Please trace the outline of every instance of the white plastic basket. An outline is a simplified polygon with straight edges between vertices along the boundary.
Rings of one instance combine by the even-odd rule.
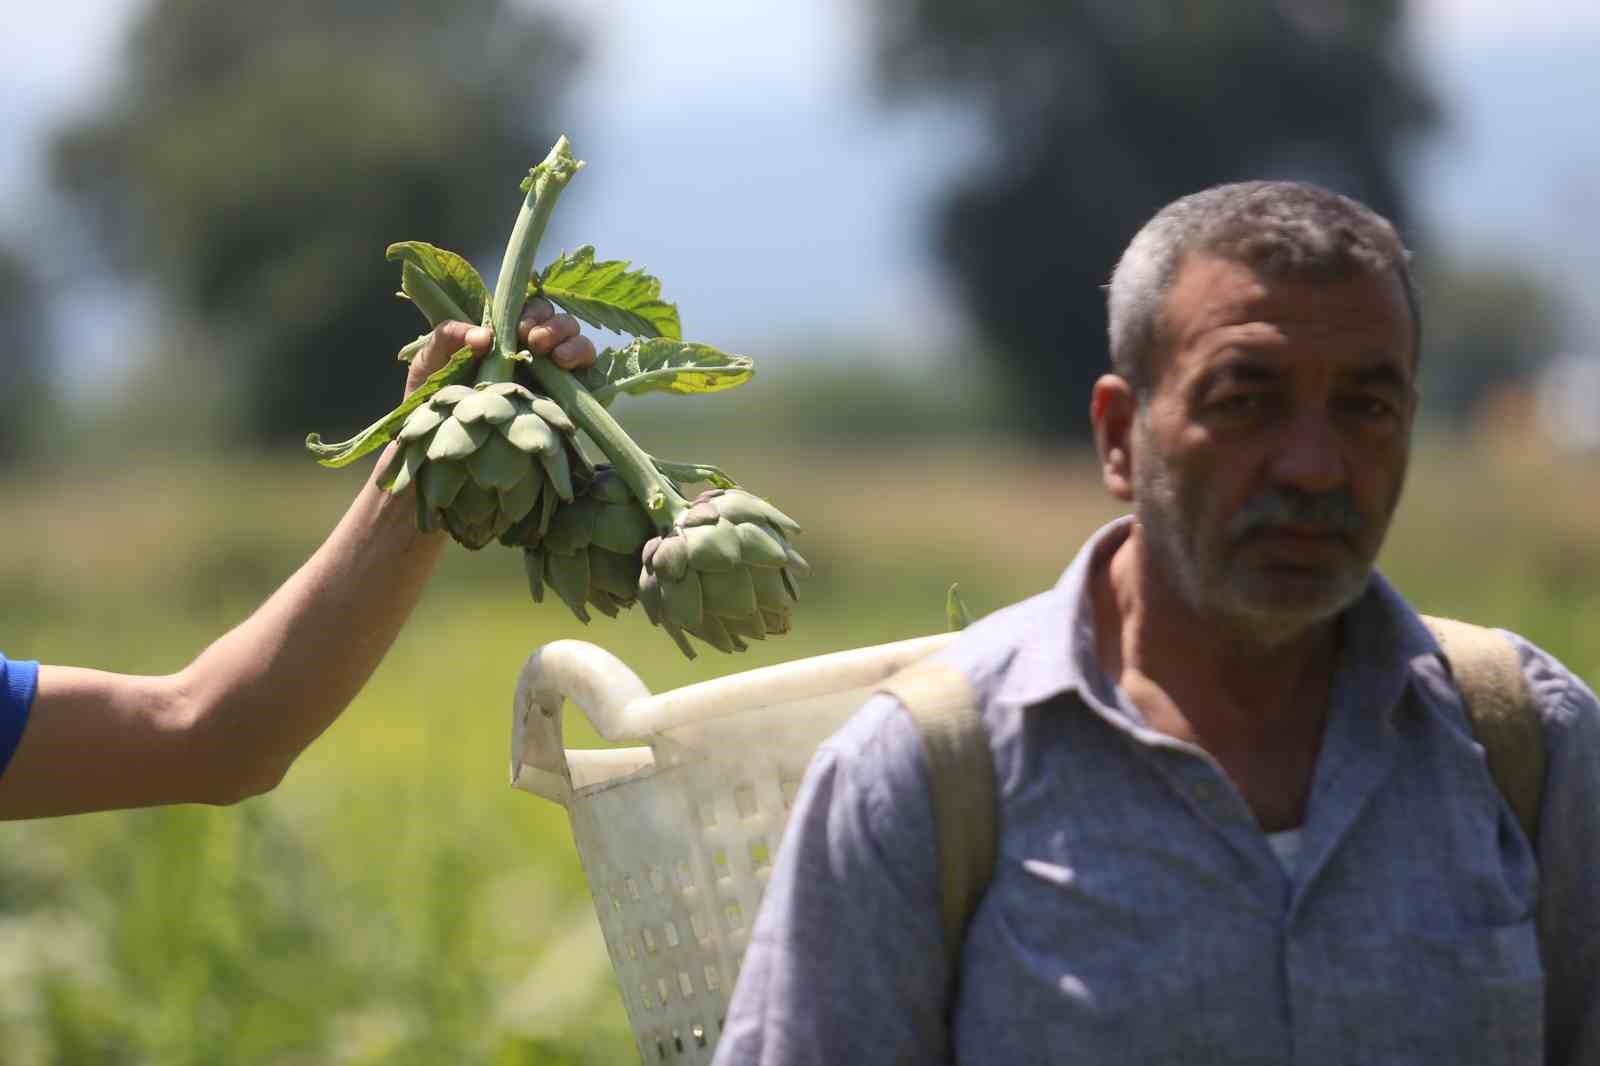
[[[513,713],[511,775],[514,786],[564,805],[643,1062],[709,1064],[757,909],[799,781],[816,746],[842,724],[885,678],[948,643],[951,633],[825,655],[757,669],[652,695],[633,671],[612,654],[588,642],[561,640],[536,649],[521,670]],[[641,743],[625,749],[565,750],[560,711],[566,699],[576,705],[606,741]]]

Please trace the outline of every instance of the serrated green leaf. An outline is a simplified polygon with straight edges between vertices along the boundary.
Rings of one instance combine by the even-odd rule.
[[[446,321],[466,321],[466,313],[451,296],[421,269],[413,263],[407,262],[403,265],[400,297],[407,299],[415,306],[429,324],[435,327]]]
[[[726,353],[707,345],[664,338],[636,340],[620,349],[607,349],[600,353],[595,364],[580,375],[580,379],[599,401],[607,404],[618,394],[638,395],[651,392],[668,392],[687,395],[719,392],[739,386],[749,380],[754,372],[752,359]]]
[[[354,437],[340,443],[324,444],[317,433],[308,434],[305,447],[318,458],[319,465],[332,468],[342,467],[383,446],[395,437],[411,413],[442,388],[468,380],[477,354],[469,347],[463,347],[454,354],[444,367],[432,374],[395,409]]]
[[[569,255],[564,253],[530,283],[528,296],[542,294],[567,311],[592,326],[643,337],[682,338],[677,306],[660,299],[661,281],[642,270],[630,271],[628,260],[596,261],[594,247],[585,245]]]
[[[402,290],[411,295],[406,285],[405,265],[419,270],[436,284],[461,310],[466,322],[480,322],[490,294],[477,270],[462,256],[421,241],[408,241],[391,244],[386,251],[386,259],[402,261]]]

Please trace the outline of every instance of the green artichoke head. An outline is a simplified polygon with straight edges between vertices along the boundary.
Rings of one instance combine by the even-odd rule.
[[[558,504],[543,536],[523,547],[531,597],[542,603],[546,586],[551,587],[581,622],[589,623],[588,605],[613,618],[637,599],[641,549],[655,529],[624,481],[610,466],[601,463],[571,502]]]
[[[395,438],[400,443],[379,483],[396,494],[415,483],[418,527],[424,530],[447,529],[455,540],[470,549],[479,549],[520,524],[542,530],[561,501],[573,499],[572,466],[574,425],[557,404],[513,382],[445,386],[412,412]]]
[[[798,598],[793,575],[809,573],[808,563],[788,544],[787,537],[799,531],[798,524],[762,498],[739,489],[711,489],[697,496],[665,535],[648,539],[642,550],[637,595],[652,623],[663,627],[689,658],[696,653],[684,634],[690,634],[724,652],[746,650],[746,640],[787,633],[791,627],[792,605]]]

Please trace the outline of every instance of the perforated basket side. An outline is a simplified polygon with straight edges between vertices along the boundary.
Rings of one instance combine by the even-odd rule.
[[[722,1027],[727,1005],[801,777],[815,747],[866,697],[864,690],[847,690],[822,699],[753,710],[684,730],[688,745],[668,735],[657,738],[654,772],[578,791],[570,805],[575,839],[631,1024],[644,1062],[709,1063]]]
[[[710,1063],[730,996],[801,779],[817,745],[855,711],[886,676],[943,646],[953,635],[941,634],[759,668],[652,696],[616,656],[581,641],[558,641],[535,650],[523,668],[513,706],[512,784],[566,807],[604,939],[644,1062]],[[560,741],[563,699],[575,702],[600,735],[611,741],[648,741],[649,748],[601,752],[567,752]]]

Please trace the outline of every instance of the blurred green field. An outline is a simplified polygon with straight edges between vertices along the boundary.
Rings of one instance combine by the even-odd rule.
[[[724,446],[717,454],[745,484],[769,496],[807,527],[797,543],[817,570],[803,588],[795,633],[733,659],[708,652],[691,664],[639,615],[583,628],[558,604],[532,605],[514,553],[452,551],[419,612],[366,691],[272,795],[228,809],[180,808],[0,826],[0,1066],[45,1064],[618,1063],[634,1054],[562,811],[506,786],[512,684],[527,653],[545,640],[581,636],[619,653],[654,691],[784,659],[942,630],[945,586],[957,580],[976,614],[1050,585],[1083,537],[1120,510],[1100,490],[1087,451],[1052,455],[999,446],[983,451],[923,435],[933,446],[806,445],[781,452]],[[300,456],[230,462],[152,459],[134,465],[37,467],[0,479],[7,531],[0,555],[0,646],[10,655],[132,672],[170,672],[246,613],[312,550],[354,493],[364,472],[323,472]],[[1420,449],[1403,509],[1381,564],[1422,609],[1517,628],[1594,681],[1600,658],[1600,469],[1537,451],[1433,439]],[[88,776],[108,753],[85,751],[81,772]],[[593,743],[574,726],[568,743]]]

